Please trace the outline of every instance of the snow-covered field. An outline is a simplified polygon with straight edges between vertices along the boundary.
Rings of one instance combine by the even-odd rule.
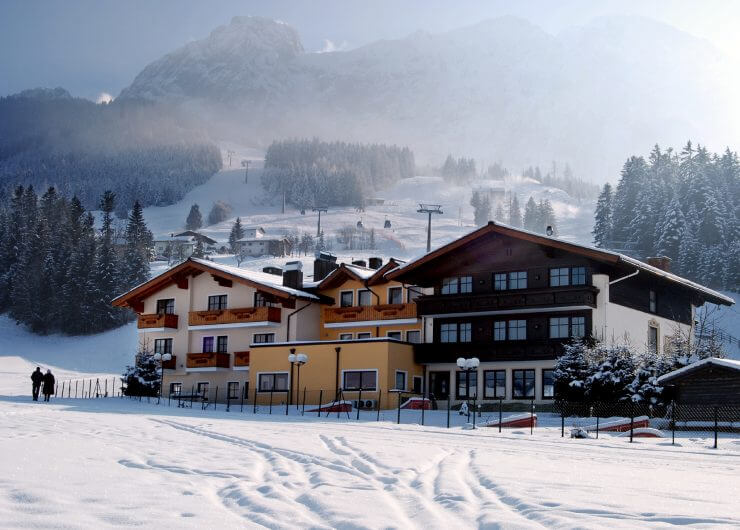
[[[174,528],[619,528],[684,526],[729,528],[740,526],[737,500],[740,490],[740,440],[723,439],[718,450],[709,449],[709,440],[682,438],[675,447],[665,440],[636,440],[602,435],[598,441],[561,438],[558,427],[537,428],[533,437],[526,428],[499,433],[494,429],[465,430],[413,425],[395,425],[395,411],[384,412],[385,422],[259,414],[168,407],[125,399],[57,400],[50,404],[32,403],[27,396],[2,395],[0,403],[0,528],[102,528],[126,526]],[[0,374],[0,387],[7,388],[13,375]]]

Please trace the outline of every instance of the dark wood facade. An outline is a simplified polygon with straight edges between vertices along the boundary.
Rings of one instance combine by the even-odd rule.
[[[740,370],[712,364],[707,364],[681,374],[677,375],[664,383],[670,394],[678,403],[687,404],[736,405],[740,405]]]
[[[690,325],[692,322],[691,293],[682,288],[677,288],[644,275],[638,275],[612,285],[609,291],[609,301],[613,303]],[[655,291],[656,299],[655,312],[651,311],[650,302],[650,290]]]

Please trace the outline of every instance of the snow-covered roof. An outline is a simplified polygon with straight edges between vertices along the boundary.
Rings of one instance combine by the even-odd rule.
[[[358,276],[362,279],[366,280],[372,277],[377,271],[376,269],[372,269],[370,268],[352,264],[344,264],[345,267]]]
[[[593,246],[561,240],[555,237],[545,236],[536,232],[500,223],[489,222],[488,224],[476,229],[453,241],[440,246],[427,253],[416,257],[401,265],[393,271],[394,274],[412,267],[432,254],[442,251],[446,247],[455,244],[459,241],[465,239],[478,232],[497,227],[516,232],[539,239],[544,245],[550,242],[571,247],[575,250],[579,249],[611,257],[657,276],[703,293],[721,301],[728,305],[732,305],[735,303],[733,299],[719,292],[677,275],[663,270],[626,255],[616,252]]]
[[[190,260],[199,264],[237,276],[249,281],[267,286],[287,293],[296,296],[319,300],[319,296],[300,290],[284,286],[282,283],[282,276],[263,272],[250,270],[228,265],[226,265],[203,259],[191,257]]]
[[[671,380],[679,376],[695,370],[706,365],[713,365],[740,371],[740,361],[738,360],[711,357],[711,358],[704,359],[693,363],[681,368],[668,373],[658,378],[658,382],[660,383]]]

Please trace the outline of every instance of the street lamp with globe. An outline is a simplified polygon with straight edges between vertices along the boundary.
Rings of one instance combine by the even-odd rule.
[[[466,375],[466,403],[468,411],[467,418],[469,422],[470,419],[470,409],[469,405],[470,397],[470,374],[478,369],[480,363],[479,359],[475,357],[466,359],[461,357],[458,358],[456,363],[459,369],[465,371]],[[477,381],[476,383],[476,390],[477,388]]]
[[[158,402],[158,404],[161,399],[163,394],[163,383],[164,363],[169,361],[172,359],[172,355],[169,353],[164,353],[156,352],[154,355],[154,360],[160,362],[160,384]]]
[[[297,378],[296,389],[300,391],[300,367],[308,362],[308,355],[301,353],[296,354],[294,348],[292,348],[290,353],[288,359],[291,364],[291,376],[293,371],[293,364],[297,365]],[[296,397],[296,406],[298,409],[298,397]],[[291,390],[292,388],[292,380],[291,382]]]

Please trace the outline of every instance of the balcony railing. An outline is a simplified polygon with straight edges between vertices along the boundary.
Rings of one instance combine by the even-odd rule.
[[[417,317],[416,304],[410,303],[403,304],[391,304],[368,306],[334,307],[324,308],[324,319],[325,323],[333,323],[384,320],[407,319]]]
[[[582,306],[596,307],[596,297],[599,291],[595,286],[579,286],[577,287],[523,290],[519,291],[510,291],[503,293],[488,293],[445,295],[427,295],[419,297],[416,301],[419,309],[419,314],[425,315],[487,311],[549,307]]]
[[[239,352],[234,352],[234,367],[248,367],[250,363],[250,351],[241,351]]]
[[[159,328],[171,328],[176,329],[178,326],[178,315],[174,314],[141,314],[138,318],[138,329]]]
[[[164,361],[162,361],[162,365],[163,369],[175,370],[176,368],[176,356],[172,355],[170,360]]]
[[[199,368],[230,368],[230,357],[229,353],[211,352],[206,353],[188,353],[187,358],[186,365],[188,369]]]
[[[205,311],[194,311],[189,313],[189,326],[234,324],[260,322],[266,322],[281,323],[281,309],[278,307],[250,307],[248,308],[241,308]]]
[[[441,363],[450,363],[454,364],[459,357],[477,357],[481,362],[510,361],[553,360],[564,353],[564,345],[569,339],[529,339],[518,341],[509,341],[498,343],[422,343],[414,345],[414,357],[416,362],[420,364]]]

